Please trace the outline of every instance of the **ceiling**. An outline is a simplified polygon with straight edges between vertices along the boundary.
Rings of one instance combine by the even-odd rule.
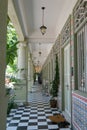
[[[8,13],[15,27],[19,37],[19,40],[22,40],[26,38],[28,41],[29,46],[34,64],[36,67],[37,65],[41,66],[43,65],[56,39],[62,28],[68,17],[71,13],[74,6],[77,0],[8,0]],[[42,35],[40,31],[40,27],[42,24],[42,11],[41,7],[45,7],[44,14],[44,24],[47,28],[47,30],[45,35]],[[38,53],[41,52],[41,54]]]

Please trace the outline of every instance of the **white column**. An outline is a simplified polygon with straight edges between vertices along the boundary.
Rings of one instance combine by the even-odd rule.
[[[18,78],[21,79],[25,79],[26,77],[26,61],[27,63],[26,56],[26,43],[24,42],[22,42],[18,44]]]
[[[33,84],[33,65],[32,60],[29,56],[28,61],[28,91],[31,91]]]
[[[28,60],[28,91],[31,91],[31,62],[30,64],[31,60],[29,55]]]

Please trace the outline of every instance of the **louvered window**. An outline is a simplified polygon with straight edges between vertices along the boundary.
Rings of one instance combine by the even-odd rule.
[[[78,65],[77,63],[78,73],[78,88],[80,91],[87,92],[87,26],[84,26],[77,34],[77,61]]]

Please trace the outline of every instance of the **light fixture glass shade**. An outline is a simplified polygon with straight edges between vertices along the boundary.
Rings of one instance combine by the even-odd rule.
[[[46,32],[47,27],[43,25],[43,26],[40,27],[40,29],[43,36]]]

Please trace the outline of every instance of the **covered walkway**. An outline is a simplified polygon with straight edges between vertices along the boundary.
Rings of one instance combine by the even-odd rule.
[[[60,0],[49,0],[45,0],[1,0],[0,9],[0,70],[0,130],[41,130],[39,129],[48,130],[55,130],[61,129],[58,124],[54,124],[49,120],[48,116],[58,114],[60,109],[66,116],[70,118],[72,126],[72,130],[87,130],[87,0],[64,0],[66,1]],[[17,46],[18,50],[17,51],[17,77],[21,82],[14,85],[20,88],[15,89],[16,93],[15,99],[17,102],[24,103],[29,102],[28,106],[21,105],[18,109],[12,110],[8,118],[7,113],[9,94],[6,90],[5,83],[6,71],[7,35],[7,15],[13,24],[17,33],[19,42]],[[34,78],[35,74],[39,73],[42,79],[42,85],[46,87],[46,83],[48,86],[48,91],[50,95],[51,85],[55,78],[55,73],[57,72],[56,65],[56,56],[58,57],[59,77],[59,81],[57,85],[55,85],[58,90],[53,92],[57,93],[58,108],[54,109],[50,108],[49,102],[49,98],[47,94],[43,93],[41,86],[37,85],[33,86]],[[40,30],[42,26],[44,21],[45,30],[41,29],[45,32],[44,36]],[[46,10],[41,10],[44,8]]]
[[[30,92],[29,93],[28,102],[29,100],[29,105],[27,106],[22,106],[24,105],[21,106],[17,109],[12,109],[11,112],[7,118],[7,129],[5,130],[59,130],[59,127],[58,124],[52,122],[48,117],[54,115],[58,114],[58,113],[62,114],[60,113],[62,112],[58,111],[58,108],[51,108],[49,102],[50,97],[44,94],[42,90],[42,87],[39,85],[37,84],[32,87],[32,91]],[[71,129],[67,128],[62,129],[62,128],[60,130],[69,130]]]

